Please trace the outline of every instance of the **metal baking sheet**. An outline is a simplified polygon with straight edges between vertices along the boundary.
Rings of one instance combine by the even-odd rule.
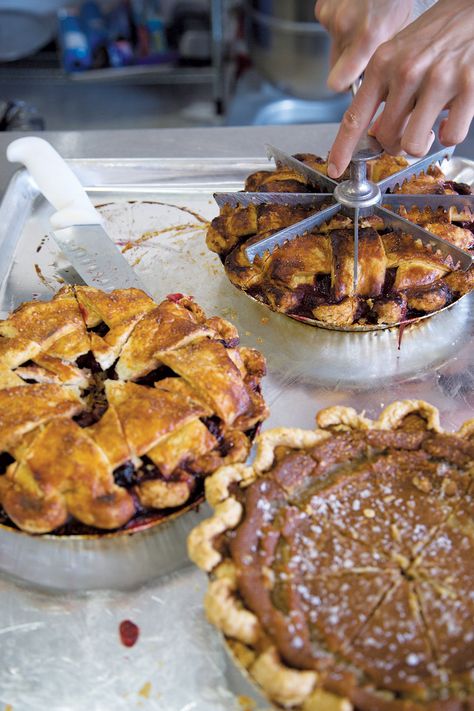
[[[190,292],[207,311],[230,319],[238,326],[243,344],[260,348],[267,357],[269,373],[263,388],[272,413],[264,428],[283,425],[313,427],[316,410],[334,404],[351,405],[375,417],[383,406],[398,398],[424,398],[440,408],[444,428],[455,428],[474,415],[474,365],[471,353],[474,330],[474,294],[467,297],[448,310],[405,329],[351,334],[312,328],[272,312],[235,289],[226,278],[218,257],[207,250],[204,239],[207,222],[218,213],[211,193],[240,189],[248,172],[269,167],[265,160],[177,160],[104,161],[86,160],[70,162],[105,217],[108,229],[157,299],[171,292]],[[243,679],[228,660],[219,635],[205,622],[202,602],[207,583],[205,575],[189,566],[136,590],[88,592],[78,595],[41,593],[0,576],[0,699],[15,711],[84,711],[131,711],[261,711],[269,707]],[[17,173],[0,208],[0,268],[3,272],[0,309],[4,314],[24,300],[48,298],[64,279],[75,279],[47,235],[50,209],[24,172]],[[474,183],[474,163],[455,157],[445,169],[451,179]],[[136,645],[128,649],[120,642],[119,623],[128,618],[141,629]],[[328,146],[313,146],[323,152]]]

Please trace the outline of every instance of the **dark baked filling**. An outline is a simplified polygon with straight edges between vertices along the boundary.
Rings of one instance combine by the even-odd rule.
[[[443,186],[445,188],[454,190],[457,194],[462,195],[467,195],[471,194],[471,187],[467,184],[449,180],[444,181]]]
[[[455,435],[431,433],[420,416],[408,416],[399,430],[337,433],[310,450],[275,449],[276,460],[272,470],[245,489],[230,489],[244,506],[244,516],[239,526],[216,542],[231,557],[238,569],[238,591],[247,607],[255,612],[284,662],[292,668],[319,670],[326,689],[350,698],[356,707],[377,711],[392,708],[367,699],[360,687],[391,691],[390,698],[410,701],[469,697],[473,690],[474,638],[472,622],[474,618],[474,526],[474,493],[471,475],[474,458],[474,443]],[[438,709],[462,709],[448,704]]]
[[[9,465],[15,461],[15,460],[11,455],[6,452],[2,452],[4,453],[0,453],[0,475],[4,474],[4,473]]]

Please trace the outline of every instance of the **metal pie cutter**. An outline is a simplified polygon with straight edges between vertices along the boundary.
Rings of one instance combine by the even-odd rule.
[[[256,257],[260,257],[289,241],[314,230],[340,212],[352,218],[354,227],[354,268],[353,273],[354,291],[357,287],[358,275],[358,242],[359,218],[375,214],[382,218],[386,226],[419,240],[433,251],[451,259],[453,269],[459,268],[465,271],[474,263],[473,255],[406,219],[381,204],[397,209],[403,205],[407,210],[413,206],[435,210],[439,207],[446,209],[453,207],[460,210],[468,210],[474,214],[474,195],[452,195],[387,193],[437,162],[450,157],[455,149],[442,147],[420,160],[376,183],[367,179],[367,161],[382,155],[382,148],[375,139],[368,136],[359,142],[350,164],[350,179],[339,183],[294,157],[270,145],[266,146],[269,159],[274,159],[277,166],[289,168],[301,176],[311,185],[327,192],[309,193],[253,193],[244,191],[239,193],[216,193],[214,196],[218,205],[245,206],[252,204],[273,203],[291,205],[326,206],[307,218],[257,241],[245,249],[246,256],[252,264]]]

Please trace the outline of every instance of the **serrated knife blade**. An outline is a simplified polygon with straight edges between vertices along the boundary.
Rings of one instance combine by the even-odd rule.
[[[267,143],[266,148],[267,155],[269,159],[274,159],[277,165],[281,165],[289,168],[300,175],[312,185],[317,187],[321,187],[333,194],[337,182],[315,169],[308,166],[301,161],[271,145]]]
[[[377,184],[382,193],[401,185],[406,181],[417,175],[437,162],[451,157],[454,151],[455,147],[443,147],[431,154],[421,160],[417,161],[403,169],[377,182]]]
[[[61,250],[86,284],[108,291],[118,288],[126,288],[133,287],[148,292],[129,264],[109,237],[101,225],[94,225],[77,225],[52,231],[50,234]]]
[[[403,206],[408,209],[412,207],[436,209],[441,208],[447,210],[451,207],[455,208],[459,211],[468,210],[474,214],[474,195],[448,195],[426,194],[416,194],[412,195],[407,193],[391,193],[383,195],[382,200],[382,204],[398,207]]]
[[[396,231],[400,231],[406,234],[410,234],[414,239],[419,239],[424,244],[439,252],[444,256],[448,256],[452,259],[454,267],[459,264],[461,269],[465,271],[471,267],[474,260],[474,256],[458,247],[435,235],[412,222],[405,219],[382,207],[377,206],[373,209],[376,214],[383,218],[385,225]]]
[[[267,251],[272,253],[275,248],[282,245],[286,242],[303,235],[327,221],[337,214],[341,209],[341,205],[335,204],[305,219],[272,234],[245,248],[245,254],[252,264],[257,256],[262,257]]]
[[[7,158],[12,162],[19,162],[25,166],[45,197],[57,211],[50,218],[52,229],[50,234],[76,271],[86,284],[108,291],[118,288],[134,287],[149,293],[102,226],[102,218],[92,204],[84,188],[71,168],[50,144],[40,137],[27,136],[13,141],[7,148]]]
[[[219,207],[223,207],[227,205],[233,208],[238,207],[246,207],[250,205],[257,205],[272,204],[294,206],[317,206],[325,202],[331,201],[333,197],[332,194],[303,193],[245,192],[229,193],[219,192],[214,194],[214,198]]]

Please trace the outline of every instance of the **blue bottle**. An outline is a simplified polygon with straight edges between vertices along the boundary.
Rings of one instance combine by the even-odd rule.
[[[64,8],[59,10],[58,14],[59,26],[59,37],[61,48],[63,65],[66,72],[75,72],[89,69],[92,65],[93,57],[87,37],[82,28],[78,11],[73,8]]]

